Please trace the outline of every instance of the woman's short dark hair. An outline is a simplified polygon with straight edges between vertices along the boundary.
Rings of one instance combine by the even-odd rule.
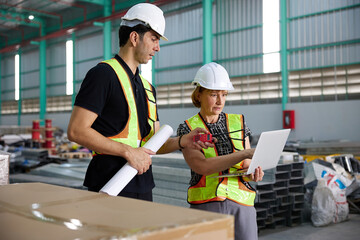
[[[138,33],[140,37],[140,40],[142,40],[145,33],[152,30],[151,29],[151,28],[146,26],[142,24],[139,24],[133,27],[124,26],[120,26],[119,31],[119,46],[121,47],[125,45],[129,39],[130,33],[134,31]]]

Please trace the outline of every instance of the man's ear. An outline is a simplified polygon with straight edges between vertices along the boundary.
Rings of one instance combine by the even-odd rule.
[[[131,43],[131,45],[135,47],[137,44],[139,40],[139,34],[137,32],[133,31],[132,31],[129,36],[129,40]]]

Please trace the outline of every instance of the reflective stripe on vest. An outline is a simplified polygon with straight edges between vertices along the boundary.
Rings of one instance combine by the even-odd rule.
[[[111,66],[115,72],[118,78],[128,104],[129,113],[129,117],[125,127],[121,132],[114,136],[108,137],[115,141],[123,143],[131,146],[135,148],[144,145],[147,140],[154,134],[154,123],[157,119],[156,112],[156,101],[153,93],[151,84],[145,79],[141,76],[142,83],[145,89],[147,99],[148,109],[148,121],[151,127],[151,132],[141,141],[141,137],[138,121],[137,109],[134,96],[131,82],[126,72],[119,62],[114,58],[102,62]]]
[[[154,125],[157,119],[156,102],[152,89],[153,89],[150,83],[144,78],[140,75],[146,94],[147,99],[148,111],[148,122],[151,127],[150,133],[145,137],[141,143],[141,147],[142,146],[154,135],[155,127]]]
[[[225,199],[229,199],[243,205],[252,206],[254,205],[255,196],[255,192],[251,187],[247,187],[242,177],[218,178],[212,178],[212,177],[221,175],[223,172],[219,172],[206,176],[202,176],[200,180],[196,185],[189,187],[188,192],[188,202],[192,204],[197,204],[215,201],[224,201]],[[226,114],[226,119],[228,132],[231,132],[243,129],[244,124],[243,115],[233,114]],[[234,146],[233,151],[237,151],[235,149],[243,150],[245,146],[243,139],[244,139],[244,131],[237,131],[239,132],[230,133],[230,137],[233,145]],[[199,127],[209,129],[198,114],[185,121],[191,130]],[[218,156],[217,148],[210,148],[202,150],[206,158]],[[228,170],[230,173],[235,171],[241,167],[240,162]]]

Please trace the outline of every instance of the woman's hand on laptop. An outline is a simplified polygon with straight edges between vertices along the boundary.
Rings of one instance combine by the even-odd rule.
[[[262,181],[264,174],[264,173],[259,165],[255,170],[255,172],[251,174],[247,175],[243,177],[245,181],[252,181],[257,182]]]

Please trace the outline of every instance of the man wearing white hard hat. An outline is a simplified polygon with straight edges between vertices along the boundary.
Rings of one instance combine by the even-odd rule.
[[[92,150],[94,154],[86,173],[84,184],[90,191],[99,191],[127,162],[138,171],[138,175],[125,187],[119,195],[122,196],[152,201],[152,190],[155,186],[151,169],[151,155],[156,153],[142,147],[160,127],[157,111],[155,88],[139,74],[138,64],[145,64],[160,50],[159,39],[168,40],[164,35],[165,29],[165,20],[162,10],[153,4],[141,3],[130,8],[121,21],[119,32],[120,49],[117,55],[112,59],[103,61],[88,71],[76,98],[68,129],[68,139]],[[203,129],[198,129],[183,137],[170,138],[157,153],[168,153],[184,147],[198,148],[207,147],[212,145],[201,143],[193,143],[192,137],[201,132],[208,132]]]
[[[257,232],[256,211],[254,207],[255,191],[247,181],[261,181],[264,173],[259,166],[252,175],[227,177],[223,175],[236,174],[246,169],[249,165],[255,149],[251,149],[249,139],[250,131],[245,122],[243,114],[228,114],[223,112],[228,92],[234,89],[227,72],[224,67],[216,63],[212,62],[201,67],[198,71],[194,79],[193,83],[196,87],[191,96],[193,104],[200,109],[199,113],[188,119],[184,123],[180,125],[177,131],[179,136],[187,134],[193,129],[198,128],[206,128],[216,139],[215,147],[200,150],[187,148],[182,150],[185,159],[191,169],[191,175],[190,186],[188,189],[188,202],[192,208],[234,215],[235,219],[235,239],[246,239],[257,240]]]

